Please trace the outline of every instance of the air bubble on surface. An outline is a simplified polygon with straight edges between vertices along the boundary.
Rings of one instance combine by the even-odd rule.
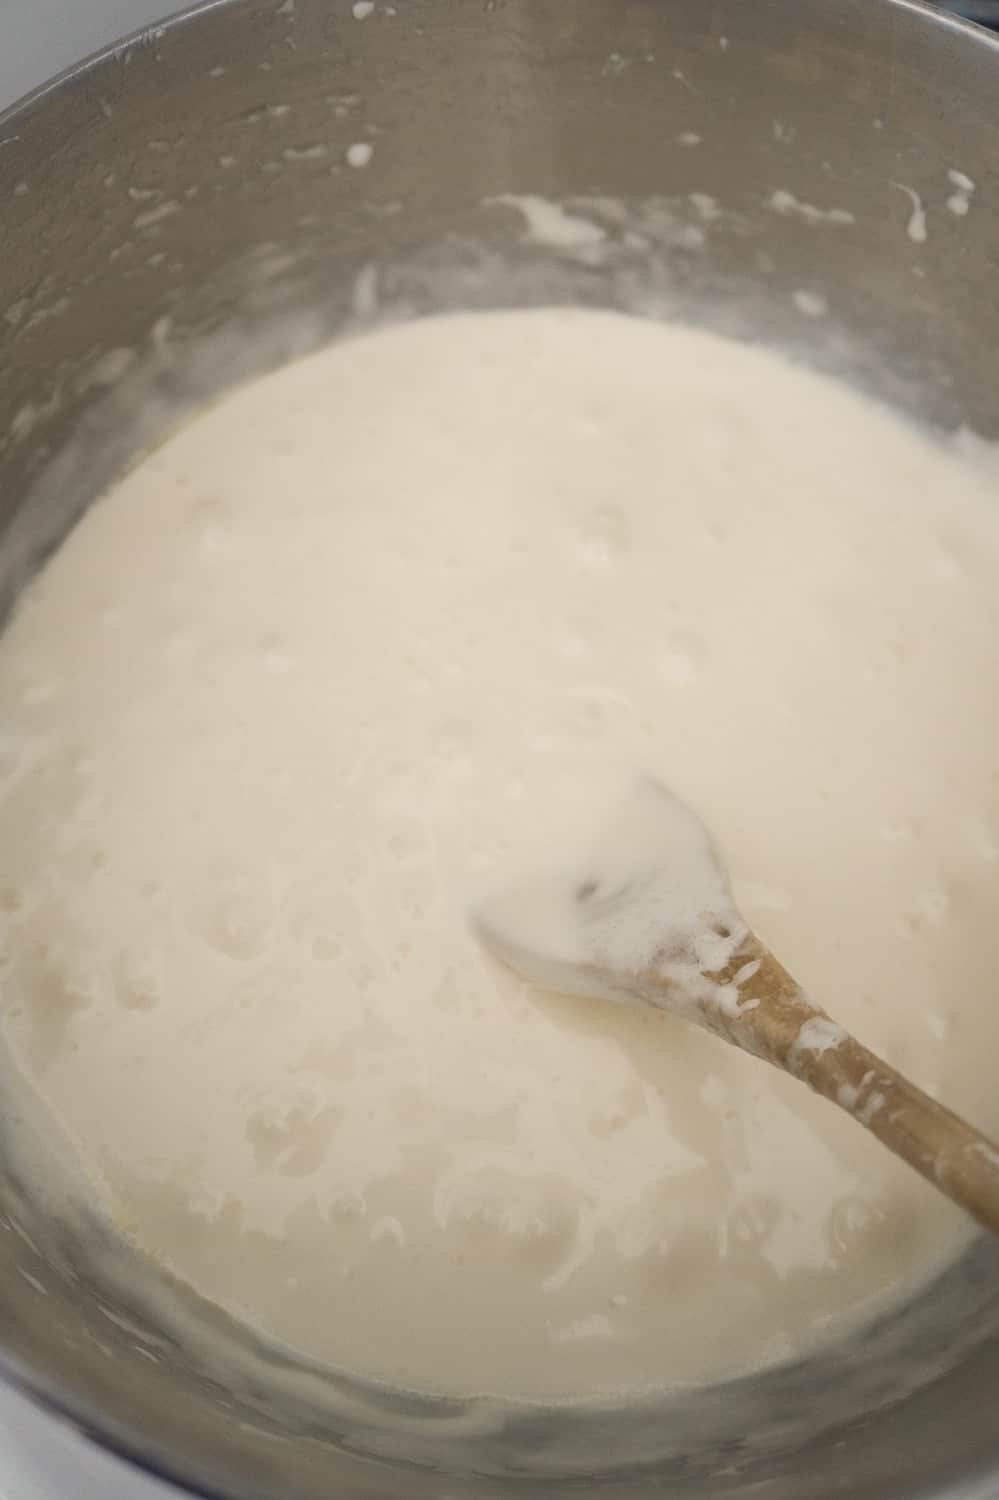
[[[355,142],[348,147],[345,154],[348,165],[356,169],[362,169],[368,166],[374,154],[374,146],[368,142]]]
[[[576,535],[576,551],[581,567],[590,570],[597,570],[609,567],[629,550],[629,528],[626,515],[621,508],[613,505],[603,505],[594,509],[579,525]]]

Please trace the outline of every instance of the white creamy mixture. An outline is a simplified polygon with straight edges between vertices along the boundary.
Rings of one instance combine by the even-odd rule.
[[[821,1004],[883,1055],[987,1129],[997,1127],[999,816],[994,648],[999,635],[999,514],[986,464],[922,436],[863,398],[755,348],[611,314],[565,310],[451,317],[398,328],[334,348],[238,393],[168,442],[87,515],[29,593],[0,644],[0,977],[6,1045],[66,1131],[119,1228],[200,1292],[295,1348],[367,1375],[427,1388],[568,1397],[710,1378],[800,1352],[845,1330],[940,1263],[966,1233],[964,1220],[850,1121],[785,1077],[670,1018],[530,991],[480,951],[466,918],[472,902],[538,862],[605,778],[646,772],[677,788],[719,837],[743,912]]]

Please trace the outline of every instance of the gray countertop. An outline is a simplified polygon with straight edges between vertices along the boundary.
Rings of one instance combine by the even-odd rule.
[[[82,57],[126,33],[182,8],[185,0],[0,0],[0,108],[6,107],[28,91]]]

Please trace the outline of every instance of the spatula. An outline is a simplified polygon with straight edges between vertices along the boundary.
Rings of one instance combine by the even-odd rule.
[[[489,949],[524,978],[542,988],[652,1007],[698,1025],[790,1074],[844,1110],[986,1228],[999,1234],[999,1146],[872,1053],[810,1000],[788,972],[748,926],[735,905],[725,873],[706,829],[690,808],[660,784],[644,780],[622,799],[621,807],[597,836],[585,864],[518,883],[481,907],[474,916],[476,931]]]

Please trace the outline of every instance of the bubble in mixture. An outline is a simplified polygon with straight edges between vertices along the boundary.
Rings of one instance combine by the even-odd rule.
[[[599,570],[610,567],[628,552],[630,527],[626,515],[619,507],[609,505],[597,506],[580,525],[577,532],[576,549],[580,565],[587,570]]]
[[[194,911],[193,921],[196,929],[207,944],[225,958],[243,962],[258,958],[269,945],[272,914],[271,898],[261,882],[253,882],[249,878],[233,874],[219,879],[202,892],[202,905]]]

